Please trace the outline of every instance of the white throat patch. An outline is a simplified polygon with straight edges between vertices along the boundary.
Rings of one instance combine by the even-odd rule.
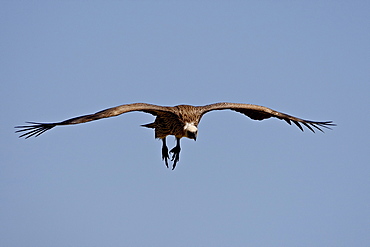
[[[194,124],[195,123],[186,123],[184,127],[185,130],[189,131],[194,133],[197,132],[198,129],[197,128]]]

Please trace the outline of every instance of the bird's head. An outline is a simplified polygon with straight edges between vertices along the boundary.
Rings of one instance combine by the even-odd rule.
[[[194,124],[195,123],[186,123],[184,127],[185,133],[185,137],[189,138],[190,139],[194,139],[196,141],[198,129],[197,128]]]

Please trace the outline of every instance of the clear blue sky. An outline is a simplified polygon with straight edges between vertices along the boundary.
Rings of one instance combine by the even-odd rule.
[[[2,1],[0,11],[0,103],[1,107],[0,174],[0,246],[64,247],[69,246],[345,246],[370,246],[370,160],[369,156],[370,88],[370,1],[64,1]],[[154,139],[153,131],[139,126],[154,120],[151,115],[135,113],[75,126],[58,127],[37,138],[19,139],[12,128],[27,121],[51,122],[91,113],[124,103],[143,102],[165,105],[188,104],[201,105],[221,101],[259,104],[306,119],[335,121],[338,125],[334,130],[313,134],[275,119],[253,121],[237,113],[224,111],[206,114],[200,124],[197,142],[183,139],[180,161],[175,171],[166,169],[161,159],[161,142]],[[171,136],[168,140],[169,149],[176,144]]]

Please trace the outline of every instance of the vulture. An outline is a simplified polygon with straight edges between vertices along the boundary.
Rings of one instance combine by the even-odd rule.
[[[173,161],[172,170],[175,168],[180,156],[180,142],[181,138],[186,137],[190,139],[196,140],[198,131],[198,125],[203,115],[211,111],[218,110],[231,110],[245,115],[253,120],[261,120],[273,117],[283,120],[289,124],[294,123],[302,132],[304,126],[314,133],[316,129],[323,132],[322,128],[331,129],[330,127],[336,125],[331,121],[312,121],[299,118],[261,106],[252,104],[234,103],[222,102],[202,106],[182,105],[172,106],[162,106],[144,103],[125,104],[100,111],[93,114],[85,115],[72,118],[59,122],[50,123],[26,122],[29,125],[15,126],[19,129],[15,132],[21,132],[20,137],[28,138],[33,136],[37,137],[46,131],[51,129],[57,126],[79,124],[96,120],[120,115],[124,113],[136,111],[152,114],[155,118],[154,123],[145,124],[140,126],[154,129],[156,138],[162,139],[162,158],[168,169],[168,160]],[[176,146],[168,152],[168,148],[166,144],[166,136],[173,135],[176,139]]]

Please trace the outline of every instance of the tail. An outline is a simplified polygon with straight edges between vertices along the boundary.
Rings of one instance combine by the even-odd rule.
[[[153,130],[156,126],[156,125],[154,122],[152,123],[141,125],[142,127],[153,128]]]

